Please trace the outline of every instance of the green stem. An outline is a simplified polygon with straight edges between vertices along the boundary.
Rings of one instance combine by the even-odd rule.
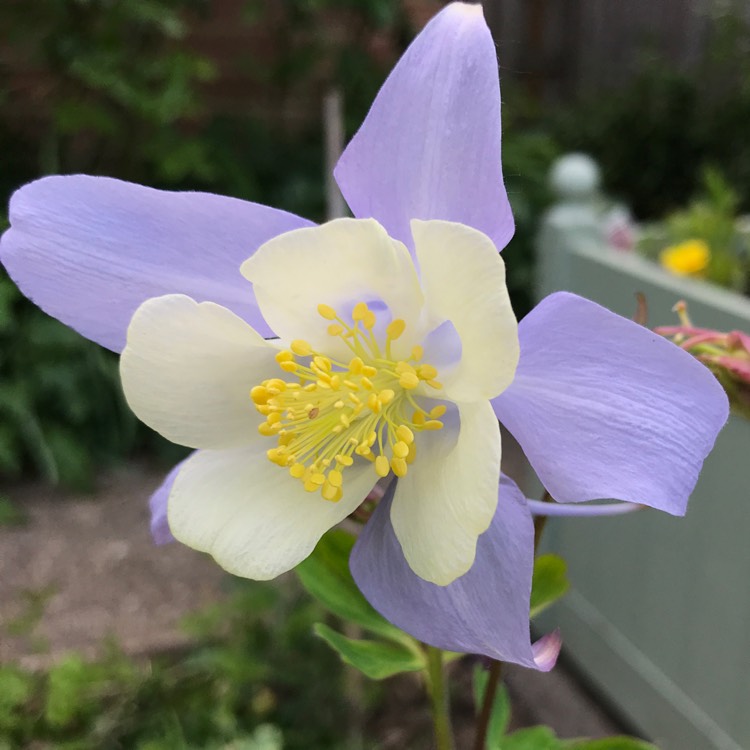
[[[490,671],[485,691],[481,712],[478,720],[474,746],[474,750],[485,750],[487,735],[498,685],[501,676],[502,668],[502,662],[496,660],[492,660]]]
[[[443,664],[443,655],[441,650],[427,645],[428,674],[431,702],[437,750],[455,750],[455,746],[451,727],[449,697],[444,675]]]

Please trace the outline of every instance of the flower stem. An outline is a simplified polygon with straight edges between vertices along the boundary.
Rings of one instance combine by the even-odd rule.
[[[487,735],[496,693],[502,670],[502,662],[496,660],[492,660],[488,679],[485,691],[481,712],[478,720],[474,746],[474,750],[485,750]]]
[[[445,680],[443,665],[443,655],[441,650],[427,645],[428,674],[431,702],[437,750],[455,750],[450,718],[450,711],[449,696]]]

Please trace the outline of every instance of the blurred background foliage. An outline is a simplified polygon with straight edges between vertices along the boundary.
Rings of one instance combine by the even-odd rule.
[[[6,33],[0,61],[0,197],[4,201],[19,184],[51,172],[106,174],[163,188],[208,190],[273,205],[319,220],[325,211],[321,98],[334,85],[344,94],[346,135],[353,134],[392,65],[425,20],[441,3],[398,0],[239,0],[240,20],[251,40],[236,52],[236,64],[243,74],[238,88],[222,90],[222,64],[217,48],[196,43],[195,30],[207,27],[224,3],[213,0],[9,0],[0,4],[0,27]],[[684,205],[700,191],[704,166],[711,165],[738,197],[738,210],[749,210],[750,142],[745,135],[750,112],[750,29],[741,14],[725,11],[713,18],[704,58],[696,70],[678,68],[644,46],[639,72],[622,89],[550,107],[520,75],[504,74],[503,159],[507,185],[517,224],[517,234],[505,252],[511,291],[519,318],[530,308],[534,228],[548,202],[547,175],[552,160],[566,150],[584,150],[600,161],[607,189],[633,208],[638,219],[655,219]],[[120,392],[115,358],[45,316],[19,294],[5,275],[0,280],[0,477],[34,474],[80,488],[90,487],[93,466],[139,453],[162,455],[169,450],[130,415]]]
[[[342,718],[350,710],[344,691],[344,669],[336,654],[312,633],[312,626],[326,614],[287,580],[283,586],[229,578],[227,599],[193,615],[183,624],[192,647],[138,662],[124,655],[114,644],[105,644],[100,658],[91,662],[74,653],[64,657],[43,673],[12,664],[0,665],[0,750],[31,747],[76,750],[129,748],[135,750],[282,750],[309,750],[313,748],[345,750]]]

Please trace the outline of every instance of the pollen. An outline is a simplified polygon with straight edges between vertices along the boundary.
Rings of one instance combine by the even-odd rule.
[[[258,412],[265,418],[258,428],[260,434],[277,442],[267,452],[268,460],[286,470],[290,478],[301,483],[305,491],[319,494],[326,500],[338,503],[346,490],[346,469],[363,460],[372,466],[373,481],[390,473],[403,478],[416,458],[416,437],[420,432],[441,429],[445,405],[428,406],[430,399],[440,398],[437,368],[421,361],[424,355],[422,346],[414,345],[407,359],[393,358],[391,344],[405,334],[408,325],[401,319],[393,319],[386,325],[378,326],[378,313],[365,302],[357,302],[346,320],[332,305],[320,304],[317,309],[327,334],[345,345],[349,355],[334,357],[316,349],[307,340],[295,339],[275,356],[282,375],[293,379],[271,378],[251,388],[250,397]]]

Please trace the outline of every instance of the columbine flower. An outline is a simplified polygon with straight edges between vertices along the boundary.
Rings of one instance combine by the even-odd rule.
[[[661,265],[672,273],[683,276],[690,275],[695,276],[700,275],[707,269],[711,256],[710,249],[705,241],[698,239],[692,239],[681,243],[667,247],[661,252],[659,257]]]
[[[142,420],[174,442],[202,449],[179,473],[171,490],[169,524],[178,540],[211,553],[226,570],[257,579],[273,578],[307,557],[323,533],[354,511],[381,477],[398,476],[391,519],[409,565],[422,578],[444,586],[466,572],[473,564],[477,537],[489,526],[497,507],[501,440],[490,400],[511,383],[518,359],[517,327],[506,289],[503,262],[489,238],[464,225],[438,221],[411,223],[420,277],[404,244],[391,239],[375,220],[340,219],[319,227],[299,229],[268,241],[242,266],[264,318],[280,339],[267,341],[226,307],[173,294],[146,301],[133,316],[120,365],[127,401]],[[211,496],[210,519],[205,504]]]
[[[500,440],[492,412],[514,434],[553,499],[567,503],[610,497],[682,514],[702,463],[727,415],[726,396],[704,366],[663,338],[573,294],[550,295],[515,330],[495,250],[505,247],[514,230],[500,163],[500,102],[495,48],[478,5],[453,3],[427,25],[392,73],[336,168],[336,178],[356,218],[376,221],[337,221],[314,230],[306,220],[251,203],[199,193],[167,193],[104,178],[51,176],[16,192],[0,250],[4,265],[22,289],[48,312],[105,346],[121,352],[124,386],[136,410],[172,438],[200,449],[169,475],[152,500],[156,531],[166,538],[165,514],[176,536],[212,554],[240,574],[267,577],[286,569],[308,552],[322,533],[357,506],[386,468],[397,476],[358,540],[349,565],[364,595],[392,622],[427,643],[451,650],[479,653],[543,670],[552,667],[559,643],[553,637],[531,647],[528,622],[534,534],[530,507],[516,486],[499,474]]]

